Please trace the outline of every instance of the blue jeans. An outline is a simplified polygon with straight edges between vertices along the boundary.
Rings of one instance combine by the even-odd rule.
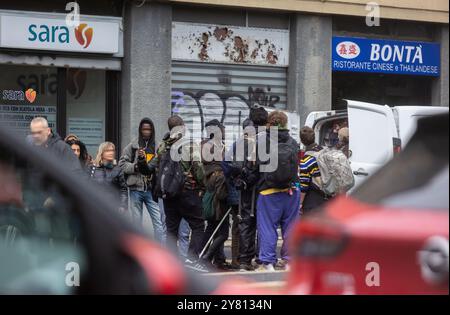
[[[180,223],[179,229],[178,232],[178,252],[181,257],[186,258],[188,257],[188,252],[190,240],[190,234],[191,230],[188,223],[185,219],[182,219]],[[165,217],[164,204],[162,199],[158,199],[158,203],[161,210],[162,218],[163,224],[164,222],[165,231],[166,233]],[[164,239],[164,243],[165,245],[165,241]]]
[[[152,192],[148,191],[135,191],[131,190],[130,193],[131,211],[132,219],[135,224],[143,224],[143,203],[145,205],[152,221],[153,228],[154,232],[154,237],[158,242],[163,243],[166,237],[165,228],[162,218],[160,210],[157,203],[153,200]]]
[[[180,223],[179,231],[178,244],[178,250],[181,257],[187,258],[188,256],[188,252],[190,240],[190,234],[191,230],[188,223],[185,219],[182,219]]]

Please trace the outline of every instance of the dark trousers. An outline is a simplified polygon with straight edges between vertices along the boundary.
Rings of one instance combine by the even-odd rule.
[[[310,189],[306,194],[303,202],[302,209],[302,214],[306,214],[319,207],[324,204],[327,200],[326,200],[324,195],[320,192],[315,189]]]
[[[224,242],[228,239],[230,226],[229,223],[229,216],[227,216],[220,226],[213,239],[209,247],[203,257],[205,260],[216,263],[224,263],[226,259],[224,252]],[[205,231],[203,244],[205,245],[212,235],[215,230],[218,226],[221,220],[209,220]]]
[[[231,250],[232,261],[233,265],[238,263],[239,251],[239,223],[240,221],[238,217],[238,205],[233,205],[232,208],[232,219],[233,221],[231,231],[232,235]]]
[[[232,214],[231,237],[231,254],[232,264],[238,264],[239,250],[239,224],[240,220],[238,218],[238,206],[233,204],[232,209]],[[218,253],[214,257],[214,263],[223,263],[227,260],[224,251],[224,244],[222,244]]]
[[[252,197],[253,193],[252,190],[242,190],[241,193],[241,211],[240,209],[241,220],[239,223],[239,253],[238,262],[241,264],[250,264],[256,255],[256,204],[253,203],[256,199],[256,196]]]
[[[168,239],[169,244],[176,248],[176,243],[178,239],[178,234],[180,223],[182,218],[187,221],[191,229],[191,236],[188,254],[189,258],[197,260],[201,250],[204,237],[204,221],[202,215],[202,203],[197,191],[191,191],[185,190],[177,197],[172,199],[164,200],[164,206],[166,218],[166,223]]]

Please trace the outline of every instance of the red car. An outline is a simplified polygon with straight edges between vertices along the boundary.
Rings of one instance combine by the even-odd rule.
[[[291,246],[293,257],[290,274],[288,278],[288,292],[292,294],[449,294],[449,130],[449,115],[445,114],[419,121],[417,132],[404,151],[370,178],[350,196],[337,198],[323,208],[306,215],[293,231]]]

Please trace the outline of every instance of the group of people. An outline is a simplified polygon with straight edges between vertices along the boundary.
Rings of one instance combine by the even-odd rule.
[[[286,243],[290,230],[301,215],[313,210],[346,189],[335,180],[331,191],[327,179],[322,180],[321,170],[332,166],[320,163],[326,149],[316,143],[313,129],[304,126],[299,133],[304,149],[292,138],[288,129],[288,117],[281,111],[274,111],[269,114],[262,106],[250,109],[250,115],[243,123],[243,134],[228,149],[225,145],[225,126],[215,119],[205,123],[206,137],[199,144],[191,138],[182,118],[175,115],[168,119],[168,130],[158,146],[155,140],[155,127],[151,119],[145,118],[140,121],[137,138],[126,146],[117,162],[115,145],[110,142],[101,143],[95,158],[90,157],[85,146],[76,135],[68,135],[64,141],[48,127],[47,121],[40,117],[33,119],[30,126],[33,143],[53,150],[74,167],[79,168],[95,182],[114,187],[120,195],[120,211],[131,218],[135,224],[142,225],[144,204],[150,216],[155,239],[165,246],[176,248],[188,268],[203,272],[214,270],[289,270],[289,254]],[[333,152],[339,151],[348,158],[348,127],[339,129],[339,137]],[[227,259],[224,245],[232,232],[231,243],[231,263]],[[283,241],[279,259],[277,254],[278,234],[280,228]],[[259,147],[269,148],[276,153],[266,156]],[[271,167],[273,160],[277,162],[275,168]]]

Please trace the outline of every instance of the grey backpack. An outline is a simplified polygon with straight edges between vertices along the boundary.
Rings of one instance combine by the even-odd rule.
[[[343,193],[345,193],[353,187],[355,182],[352,170],[348,159],[341,150],[325,148],[318,152],[310,151],[304,153],[315,157],[318,164],[321,175],[321,179],[320,183],[314,183],[326,194],[332,196]]]

